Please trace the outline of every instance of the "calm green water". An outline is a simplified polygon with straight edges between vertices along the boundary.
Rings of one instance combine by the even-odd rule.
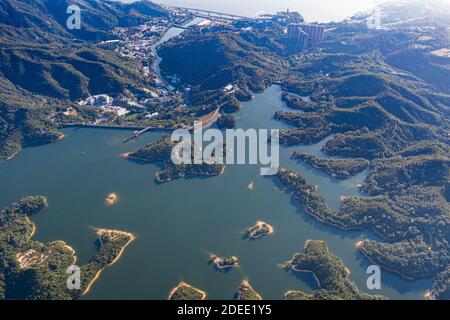
[[[361,288],[365,289],[367,261],[358,254],[354,246],[356,241],[373,235],[358,233],[344,233],[315,222],[291,201],[289,196],[276,190],[273,179],[259,176],[259,166],[227,166],[223,176],[207,179],[180,180],[157,186],[153,181],[157,168],[152,165],[140,165],[120,158],[121,153],[133,150],[158,138],[160,134],[153,133],[142,136],[136,141],[124,145],[122,141],[132,132],[96,129],[64,130],[66,138],[57,143],[35,148],[27,148],[11,161],[0,165],[0,206],[4,207],[25,195],[42,194],[49,198],[49,208],[31,219],[38,225],[35,240],[47,242],[62,239],[75,248],[82,264],[95,252],[95,234],[89,227],[108,227],[135,233],[139,237],[128,248],[120,261],[105,271],[85,299],[164,299],[172,287],[182,279],[207,291],[210,299],[230,299],[243,278],[248,277],[254,287],[264,298],[279,299],[285,290],[298,289],[311,291],[311,278],[298,278],[280,269],[277,265],[291,258],[292,254],[302,250],[306,239],[326,240],[333,251],[342,258],[351,271],[351,277]],[[245,104],[237,116],[240,128],[281,128],[281,124],[271,119],[275,111],[284,109],[279,88],[274,86]],[[364,174],[343,182],[328,177],[310,168],[288,160],[292,149],[281,150],[281,165],[299,171],[312,184],[318,185],[321,193],[333,208],[337,208],[340,196],[358,194],[357,185],[362,182]],[[392,298],[419,299],[431,285],[430,281],[409,282],[383,271],[382,278],[383,290],[372,293],[384,294]],[[275,227],[275,235],[251,242],[241,239],[241,231],[258,220],[265,220]],[[207,263],[209,252],[225,256],[238,255],[242,268],[225,273],[216,272]],[[103,200],[109,192],[119,193],[120,201],[116,206],[107,207]],[[297,148],[320,154],[319,145]],[[246,189],[251,180],[256,184],[253,192]]]

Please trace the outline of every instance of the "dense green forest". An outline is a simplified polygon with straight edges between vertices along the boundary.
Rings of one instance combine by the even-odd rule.
[[[349,271],[344,265],[342,261],[336,256],[330,252],[326,243],[322,241],[309,240],[306,244],[303,252],[295,254],[292,259],[287,263],[286,267],[294,273],[309,272],[313,273],[319,288],[310,295],[299,291],[288,291],[285,295],[285,299],[290,300],[355,300],[384,299],[380,296],[371,296],[360,291],[355,284],[348,279],[349,275]]]
[[[80,267],[80,276],[81,284],[80,289],[69,290],[66,283],[69,277],[67,271],[68,267],[76,263],[75,251],[61,240],[48,243],[43,243],[32,240],[35,228],[29,217],[42,211],[47,207],[47,199],[42,196],[28,196],[0,211],[0,299],[65,300],[79,298],[92,283],[97,274],[116,259],[125,246],[133,239],[131,235],[120,231],[100,229],[97,233],[98,250],[89,263]]]

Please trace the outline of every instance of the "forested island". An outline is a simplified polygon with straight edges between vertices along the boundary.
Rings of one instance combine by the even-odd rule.
[[[68,267],[75,264],[77,260],[75,250],[61,240],[48,243],[43,243],[32,240],[35,230],[34,224],[30,221],[29,217],[42,211],[47,207],[47,199],[42,196],[29,196],[11,205],[0,212],[0,299],[64,300],[77,299],[87,293],[104,268],[111,265],[119,259],[124,249],[135,238],[132,234],[120,231],[104,229],[97,229],[97,236],[98,250],[89,263],[80,267],[81,282],[80,289],[69,290],[66,283],[69,276],[67,272]]]

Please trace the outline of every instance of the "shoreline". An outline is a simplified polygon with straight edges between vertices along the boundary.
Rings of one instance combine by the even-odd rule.
[[[307,296],[312,297],[313,297],[313,294],[311,294],[304,292],[300,290],[290,290],[286,291],[283,295],[284,299],[285,299],[291,294],[295,293],[300,292]]]
[[[227,258],[221,257],[213,254],[213,255],[210,256],[210,260],[209,261],[219,270],[224,270],[236,268],[239,268],[240,266],[237,256],[233,256],[230,258],[235,263],[231,265],[220,265],[220,264],[224,259],[228,259]]]
[[[113,192],[108,194],[104,201],[106,205],[106,206],[110,207],[116,205],[119,201],[119,195],[117,193]]]
[[[294,266],[296,265],[292,265],[291,261],[289,262],[291,270],[298,273],[307,273],[312,274],[312,275],[316,282],[319,289],[323,288],[322,287],[321,284],[319,280],[314,272],[314,271],[303,269],[298,269]]]
[[[2,160],[0,160],[0,164],[2,164],[13,159],[15,157],[23,150],[23,146],[20,146],[19,150],[18,150],[14,152],[9,156]],[[64,139],[65,137],[66,136],[62,133],[60,133],[60,136],[54,141],[49,142],[44,144],[44,145],[47,144],[55,143]]]
[[[248,238],[252,240],[256,240],[261,238],[265,236],[269,236],[274,234],[274,230],[273,226],[268,223],[264,221],[257,221],[253,226],[246,228],[244,232],[243,232]],[[260,231],[265,227],[267,227],[267,232],[261,233],[260,234],[255,236],[254,233]],[[252,233],[251,230],[257,228]]]
[[[238,290],[236,300],[242,300],[240,299],[242,295],[240,291],[241,288],[244,287],[250,290],[255,294],[256,298],[256,300],[263,300],[261,295],[257,292],[254,289],[250,284],[249,280],[245,279],[244,279],[241,284]]]
[[[69,251],[70,251],[73,257],[73,261],[72,264],[75,264],[77,260],[76,251],[69,245],[64,241],[62,240],[55,240],[57,241],[53,241],[52,244],[56,244],[58,243],[62,245],[64,247]]]
[[[92,287],[99,278],[102,272],[107,268],[113,265],[118,262],[124,253],[125,250],[137,237],[133,234],[129,232],[122,231],[110,229],[96,228],[92,228],[97,232],[95,233],[99,236],[99,232],[105,231],[112,232],[116,232],[122,235],[126,235],[130,237],[130,239],[121,249],[116,257],[113,261],[102,268],[98,270],[94,277],[88,284],[86,288],[82,293],[81,296],[87,295],[92,288]]]
[[[207,293],[204,291],[194,287],[183,281],[181,281],[178,285],[171,290],[167,299],[167,300],[171,300],[172,297],[175,292],[183,286],[193,290],[201,294],[202,295],[201,300],[205,300],[207,296]]]
[[[29,218],[28,216],[27,219],[30,224],[31,222],[32,228],[31,233],[28,240],[31,241],[31,240],[34,236],[36,234],[36,230],[37,230],[36,226]]]
[[[362,244],[358,251],[371,263],[375,265],[379,265],[380,267],[381,268],[387,271],[399,276],[403,279],[409,281],[416,281],[420,279],[417,279],[405,276],[405,275],[400,272],[382,265],[377,264],[377,263],[362,250],[364,248],[364,244]],[[428,278],[424,278],[422,279],[426,279]]]
[[[2,160],[0,160],[0,164],[2,164],[8,161],[13,159],[17,154],[19,154],[22,149],[21,147],[20,149],[14,152],[9,156]]]

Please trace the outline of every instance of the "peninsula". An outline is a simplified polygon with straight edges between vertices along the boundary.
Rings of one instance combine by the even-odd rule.
[[[63,300],[77,299],[87,293],[104,268],[117,262],[127,246],[134,238],[132,234],[116,230],[96,229],[99,244],[98,251],[91,259],[89,263],[80,267],[83,276],[80,289],[71,290],[67,288],[66,282],[68,275],[66,271],[68,267],[76,263],[77,259],[75,250],[63,241],[56,241],[48,243],[43,243],[31,240],[36,226],[28,218],[42,211],[47,207],[47,199],[42,196],[29,196],[10,206],[0,212],[0,247],[3,252],[0,256],[0,299],[20,299]]]
[[[304,162],[312,166],[317,169],[326,173],[331,176],[341,179],[345,179],[355,175],[367,169],[370,163],[368,160],[360,158],[358,159],[354,159],[336,160],[320,158],[304,153],[300,153],[296,151],[292,154],[292,158],[296,160]]]
[[[290,300],[363,300],[384,299],[380,296],[372,296],[360,291],[354,283],[349,280],[349,270],[344,266],[343,262],[339,258],[329,251],[327,244],[322,241],[310,240],[306,242],[303,252],[295,254],[292,259],[284,267],[295,273],[312,272],[317,281],[319,289],[310,294],[299,291],[289,291],[285,293],[285,299]]]
[[[195,288],[187,283],[182,281],[176,287],[172,289],[170,293],[169,292],[168,300],[205,300],[207,296],[205,292],[199,289]]]
[[[247,279],[244,279],[235,294],[235,299],[238,300],[249,300],[247,301],[254,300],[262,300],[262,298],[252,287]]]

